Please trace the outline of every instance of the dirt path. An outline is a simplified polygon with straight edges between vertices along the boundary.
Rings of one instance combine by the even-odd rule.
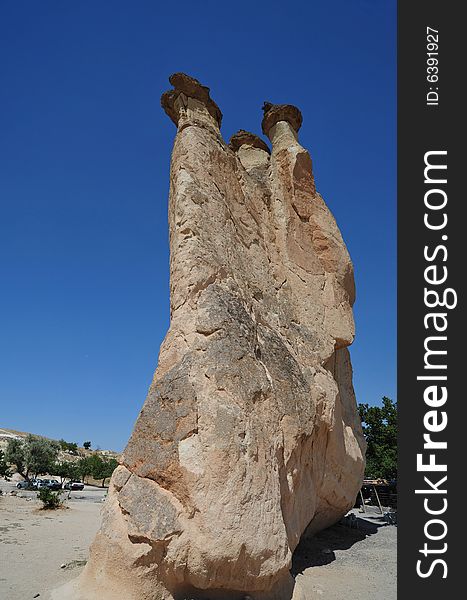
[[[67,504],[71,508],[54,511],[41,511],[39,501],[9,496],[1,496],[0,504],[0,600],[27,600],[35,598],[45,598],[49,589],[78,575],[87,557],[89,546],[100,524],[100,510],[103,503],[95,502],[72,501]],[[61,568],[61,564],[68,564],[67,568]]]

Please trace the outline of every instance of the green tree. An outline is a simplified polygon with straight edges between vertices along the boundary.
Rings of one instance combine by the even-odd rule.
[[[60,446],[57,442],[29,434],[26,439],[25,444],[25,461],[28,473],[32,473],[37,476],[38,475],[50,472],[58,456]]]
[[[80,474],[79,469],[77,464],[69,461],[61,461],[55,463],[52,468],[52,474],[60,477],[61,485],[64,481],[66,479],[74,480],[79,478]]]
[[[83,444],[83,448],[87,450],[90,450],[91,448],[91,441],[85,441]]]
[[[0,476],[3,477],[9,475],[9,468],[7,463],[5,459],[5,454],[1,449],[0,452]]]
[[[86,483],[86,478],[92,474],[92,461],[90,461],[90,457],[83,457],[78,461],[77,466],[77,472],[79,477],[83,483]]]
[[[6,449],[5,454],[5,461],[11,466],[15,466],[18,473],[26,479],[28,479],[25,457],[25,445],[23,440],[16,438],[12,438],[8,440]]]
[[[363,432],[367,442],[366,465],[365,475],[370,478],[374,478],[393,479],[397,477],[397,403],[387,397],[383,397],[383,403],[381,407],[364,404],[359,404],[359,411],[362,424]]]
[[[117,460],[113,459],[104,459],[96,454],[90,458],[93,458],[92,473],[92,477],[97,480],[102,480],[102,487],[104,487],[106,479],[112,476],[113,472],[118,465]]]
[[[16,466],[16,470],[28,481],[30,474],[38,475],[49,472],[57,458],[59,450],[59,443],[29,434],[24,440],[14,438],[9,440],[7,446],[5,454],[5,459],[8,464]]]
[[[96,474],[100,474],[101,464],[102,466],[102,460],[101,458],[98,454],[94,453],[87,457],[88,464],[89,466],[89,474],[94,478],[92,479],[97,479]]]

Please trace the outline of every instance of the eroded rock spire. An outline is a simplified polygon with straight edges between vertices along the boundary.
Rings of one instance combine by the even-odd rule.
[[[364,463],[364,444],[352,384],[352,371],[347,347],[355,337],[352,310],[354,291],[352,263],[333,217],[315,188],[310,155],[297,141],[302,115],[294,106],[265,103],[262,130],[271,139],[272,150],[256,135],[240,130],[226,146],[219,133],[221,115],[207,88],[191,77],[178,73],[169,78],[174,88],[162,96],[162,106],[178,128],[171,161],[169,212],[170,241],[171,325],[161,348],[154,379],[119,466],[112,477],[101,529],[92,546],[89,561],[81,577],[55,597],[85,600],[179,600],[183,598],[239,600],[247,595],[256,600],[288,600],[295,591],[290,571],[292,554],[303,536],[336,522],[352,506],[361,483]]]

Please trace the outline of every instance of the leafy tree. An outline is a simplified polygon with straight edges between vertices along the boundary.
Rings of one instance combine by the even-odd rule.
[[[61,484],[63,484],[64,480],[68,478],[68,479],[73,480],[78,479],[80,476],[79,468],[77,464],[69,461],[60,461],[62,462],[57,462],[53,465],[52,470],[53,474],[60,477]]]
[[[111,458],[107,460],[107,478],[110,478],[115,470],[119,465],[119,461],[114,458]],[[103,487],[104,485],[104,481],[102,485]]]
[[[8,440],[5,455],[5,461],[10,465],[15,465],[18,472],[26,479],[28,479],[26,466],[25,462],[25,445],[23,440],[16,438],[12,438]]]
[[[59,450],[59,446],[57,442],[29,434],[24,441],[20,439],[13,438],[8,441],[5,456],[5,461],[11,465],[15,465],[18,472],[27,480],[29,480],[29,474],[37,475],[49,472],[57,458]]]
[[[79,467],[77,463],[70,463],[70,464],[67,477],[71,480],[69,481],[74,481],[79,480],[80,476],[80,472]]]
[[[86,483],[86,477],[92,474],[92,463],[90,460],[91,457],[83,457],[78,461],[77,466],[77,472],[79,477],[83,483]]]
[[[29,434],[26,439],[25,444],[25,461],[28,473],[32,473],[36,475],[47,473],[51,470],[58,456],[59,450],[59,443],[52,441]]]
[[[57,462],[53,465],[52,470],[53,475],[61,477],[60,478],[60,483],[63,484],[64,479],[68,477],[68,463],[65,461],[60,461],[62,462]]]
[[[85,441],[83,444],[84,449],[89,450],[91,449],[91,441]]]
[[[363,432],[367,442],[366,463],[366,476],[370,478],[376,478],[393,479],[397,477],[397,403],[387,397],[383,397],[383,404],[381,407],[364,404],[359,404],[359,411],[362,424]]]
[[[112,476],[113,472],[118,465],[118,461],[112,458],[110,459],[102,459],[99,455],[95,454],[90,458],[93,458],[92,473],[93,478],[97,480],[102,480],[102,487],[104,487],[106,479]]]
[[[3,477],[9,475],[9,468],[7,463],[5,459],[5,454],[1,449],[0,452],[0,476]]]
[[[100,474],[100,471],[102,467],[102,459],[100,455],[96,453],[92,453],[88,458],[89,463],[90,467],[90,473],[94,479],[98,479],[100,477],[95,477],[96,474]]]
[[[81,458],[78,464],[78,468],[83,482],[85,482],[86,477],[91,476],[97,480],[102,480],[102,488],[105,484],[105,480],[111,476],[114,470],[118,466],[118,462],[114,459],[103,459],[97,452],[87,457]]]

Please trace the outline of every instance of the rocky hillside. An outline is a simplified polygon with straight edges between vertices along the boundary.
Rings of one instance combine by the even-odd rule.
[[[76,461],[83,457],[85,457],[96,453],[102,456],[102,457],[120,459],[120,454],[112,450],[90,449],[89,450],[78,446],[76,454],[68,450],[60,450],[58,459],[61,461]],[[24,439],[31,433],[27,432],[23,432],[6,428],[0,428],[0,450],[5,450],[9,439],[15,438],[18,439]],[[34,433],[35,436],[59,443],[59,440],[53,440],[42,435]]]

